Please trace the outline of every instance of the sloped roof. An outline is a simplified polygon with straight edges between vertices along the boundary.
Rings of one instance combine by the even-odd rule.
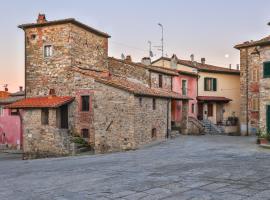
[[[57,25],[62,24],[71,23],[80,27],[88,31],[107,38],[110,38],[111,36],[104,32],[98,30],[80,22],[73,18],[66,18],[68,19],[63,19],[59,20],[49,21],[42,23],[33,23],[23,24],[18,26],[19,28],[24,29],[38,27],[48,26],[53,25]]]
[[[160,68],[156,66],[151,66],[145,65],[141,63],[136,63],[128,61],[115,58],[111,57],[108,58],[109,64],[110,65],[112,66],[116,64],[115,62],[117,62],[119,64],[133,65],[134,66],[144,68],[150,70],[148,71],[152,71],[168,75],[173,76],[177,76],[178,74],[177,72],[169,70],[165,68]]]
[[[9,97],[10,95],[10,93],[5,91],[0,91],[0,99]]]
[[[24,96],[10,96],[6,98],[0,98],[0,104],[10,104],[18,101],[24,99]]]
[[[72,67],[74,68],[69,69],[82,74],[93,77],[96,81],[110,86],[124,90],[139,96],[147,96],[164,98],[175,99],[183,100],[187,100],[192,99],[186,96],[183,96],[175,92],[169,91],[163,89],[155,88],[151,88],[141,83],[136,83],[129,80],[125,78],[113,75],[110,75],[107,71],[107,77],[106,75],[106,71],[105,73],[101,73],[95,72],[91,70],[81,69],[82,68]]]
[[[239,49],[249,47],[260,45],[270,45],[270,35],[268,36],[256,41],[247,41],[245,42],[234,46],[234,48]]]
[[[45,96],[43,97],[39,97],[27,98],[9,105],[6,107],[11,108],[51,108],[56,108],[68,103],[69,103],[74,100],[74,97],[68,96]]]
[[[196,76],[197,78],[198,74],[197,73],[185,71],[177,69],[167,68],[159,66],[152,65],[153,68],[165,69],[171,71],[178,73],[176,74],[181,74],[191,76]]]
[[[240,71],[239,70],[231,69],[223,67],[216,66],[207,64],[203,64],[195,61],[193,62],[189,60],[186,60],[178,59],[178,64],[179,64],[191,67],[192,68],[198,69],[200,71],[205,72],[222,73],[233,74],[240,75]],[[153,63],[154,63],[158,61],[163,59],[169,61],[172,59],[166,57],[162,57],[152,62]]]
[[[215,96],[198,96],[197,99],[199,101],[206,101],[221,102],[228,102],[233,100],[225,97]]]

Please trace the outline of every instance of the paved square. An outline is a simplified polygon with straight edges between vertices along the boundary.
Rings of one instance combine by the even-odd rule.
[[[0,159],[0,200],[23,200],[38,200],[53,199],[57,200],[116,199],[128,200],[139,199],[156,199],[197,200],[256,200],[270,199],[270,150],[259,149],[255,144],[255,137],[203,136],[198,137],[182,136],[176,139],[166,141],[159,145],[146,148],[140,150],[113,154],[62,158],[24,161],[18,160]]]

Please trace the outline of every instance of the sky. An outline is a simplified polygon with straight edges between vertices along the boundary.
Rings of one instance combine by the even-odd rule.
[[[161,53],[156,46],[160,46],[161,42],[161,29],[158,25],[160,22],[164,28],[164,54],[170,57],[175,54],[182,59],[190,59],[191,54],[195,54],[195,60],[200,61],[201,57],[206,57],[206,63],[227,67],[231,64],[234,68],[239,62],[239,51],[233,48],[234,45],[249,40],[256,40],[269,35],[270,27],[266,25],[270,20],[269,8],[270,4],[270,0],[150,0],[42,0],[2,0],[0,6],[0,90],[2,90],[4,84],[8,84],[9,90],[14,92],[18,90],[19,86],[24,85],[24,36],[23,31],[16,27],[20,24],[35,22],[37,17],[38,13],[45,13],[47,20],[54,20],[68,18],[74,18],[92,27],[108,33],[112,36],[109,41],[109,55],[120,58],[122,53],[125,55],[131,55],[134,61],[140,61],[141,58],[149,55],[149,48],[148,41],[152,42],[152,49],[154,53],[153,59],[160,57]]]

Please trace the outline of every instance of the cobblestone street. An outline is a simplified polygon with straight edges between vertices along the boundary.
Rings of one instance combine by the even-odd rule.
[[[53,199],[57,200],[112,199],[124,199],[128,200],[143,199],[211,200],[235,200],[242,199],[246,200],[265,199],[270,199],[270,151],[258,148],[255,144],[255,137],[204,136],[198,137],[182,136],[173,140],[169,140],[158,145],[135,151],[102,155],[86,156],[24,161],[0,159],[0,199],[25,200]]]

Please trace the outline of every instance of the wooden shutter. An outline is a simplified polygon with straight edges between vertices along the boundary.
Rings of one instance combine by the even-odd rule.
[[[264,78],[269,78],[270,76],[270,62],[264,62],[263,65],[263,70]]]
[[[204,91],[207,91],[207,82],[208,78],[204,78]]]
[[[217,91],[217,79],[215,78],[213,78],[213,91]]]

